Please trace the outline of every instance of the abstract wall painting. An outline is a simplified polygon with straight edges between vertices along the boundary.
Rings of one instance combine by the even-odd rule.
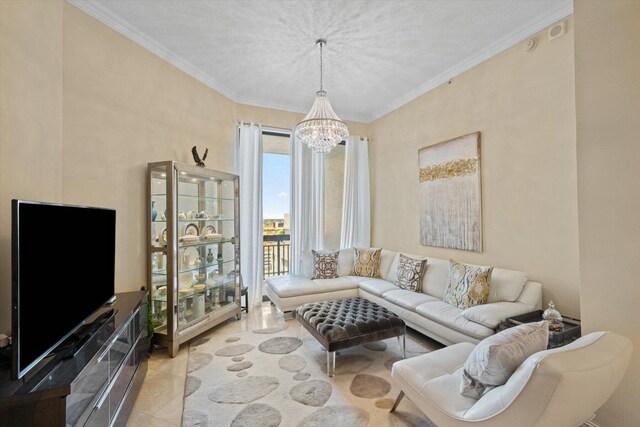
[[[419,162],[421,245],[457,249],[482,252],[481,172],[480,165],[480,131],[420,149],[418,154]]]

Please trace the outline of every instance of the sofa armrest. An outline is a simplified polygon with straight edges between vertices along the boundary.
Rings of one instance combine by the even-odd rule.
[[[520,302],[498,302],[480,305],[466,309],[461,314],[466,319],[492,329],[495,329],[499,323],[509,317],[527,313],[533,311],[532,307]]]

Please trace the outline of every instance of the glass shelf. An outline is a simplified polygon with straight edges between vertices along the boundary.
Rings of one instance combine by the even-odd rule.
[[[215,245],[227,243],[234,243],[235,239],[236,238],[228,238],[230,239],[225,239],[217,241],[206,241],[200,240],[196,242],[190,243],[179,243],[178,247],[180,248],[191,247],[198,247],[211,245]]]
[[[235,262],[235,259],[228,260],[224,260],[218,261],[217,260],[209,264],[209,263],[204,266],[191,266],[186,269],[180,269],[179,273],[183,273],[205,269],[218,266],[221,264],[226,264]],[[161,270],[156,270],[152,271],[152,275],[167,275],[166,268]],[[160,284],[158,285],[162,286],[165,284]]]
[[[223,221],[234,222],[235,220],[231,218],[207,219],[197,218],[193,218],[195,219],[179,219],[178,222],[181,223],[188,223],[196,221]],[[168,221],[162,220],[155,219],[157,220],[151,222],[154,223],[165,223]]]
[[[183,300],[187,299],[192,298],[197,295],[204,294],[209,290],[213,290],[219,288],[224,288],[232,284],[235,286],[235,278],[227,279],[223,282],[218,282],[212,286],[207,286],[199,290],[193,289],[189,289],[190,292],[184,292],[181,294],[179,294],[178,300]],[[167,294],[161,295],[154,295],[152,299],[159,302],[167,302]]]
[[[208,196],[202,196],[202,197],[195,195],[188,195],[182,194],[184,195],[178,195],[179,198],[193,199],[197,200],[214,201],[229,201],[233,202],[236,200],[233,198],[216,197]],[[157,193],[155,194],[151,194],[151,197],[166,197],[166,194],[162,193],[163,194]]]

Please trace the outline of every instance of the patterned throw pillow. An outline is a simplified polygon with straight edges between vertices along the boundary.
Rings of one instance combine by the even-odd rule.
[[[320,252],[313,250],[312,251],[314,258],[314,271],[312,279],[331,279],[339,277],[337,272],[339,251],[330,251]]]
[[[354,262],[353,275],[358,276],[374,278],[381,278],[380,266],[381,260],[381,249],[368,249],[354,248]]]
[[[400,254],[399,257],[399,261],[397,269],[397,277],[394,283],[399,288],[416,292],[420,292],[422,282],[422,278],[425,272],[427,264],[427,259],[416,259]]]
[[[459,308],[464,309],[483,304],[487,302],[489,294],[489,289],[493,267],[487,267],[463,264],[450,259],[449,266],[449,272],[447,285],[445,290],[444,301]]]

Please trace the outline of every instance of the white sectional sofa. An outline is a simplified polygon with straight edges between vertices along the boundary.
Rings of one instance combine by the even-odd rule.
[[[403,318],[408,326],[446,345],[462,342],[476,343],[493,334],[500,321],[508,317],[533,311],[541,308],[541,284],[529,281],[526,273],[498,268],[493,269],[488,303],[464,310],[455,307],[443,301],[449,268],[449,260],[429,257],[421,292],[402,290],[394,285],[399,257],[399,253],[383,249],[381,259],[381,280],[350,275],[353,267],[353,249],[340,251],[338,266],[339,278],[311,280],[313,272],[313,258],[310,252],[302,256],[301,276],[286,275],[267,279],[266,291],[269,298],[284,312],[292,311],[302,304],[324,300],[360,296],[391,310]],[[420,256],[405,254],[415,258],[423,258]]]

